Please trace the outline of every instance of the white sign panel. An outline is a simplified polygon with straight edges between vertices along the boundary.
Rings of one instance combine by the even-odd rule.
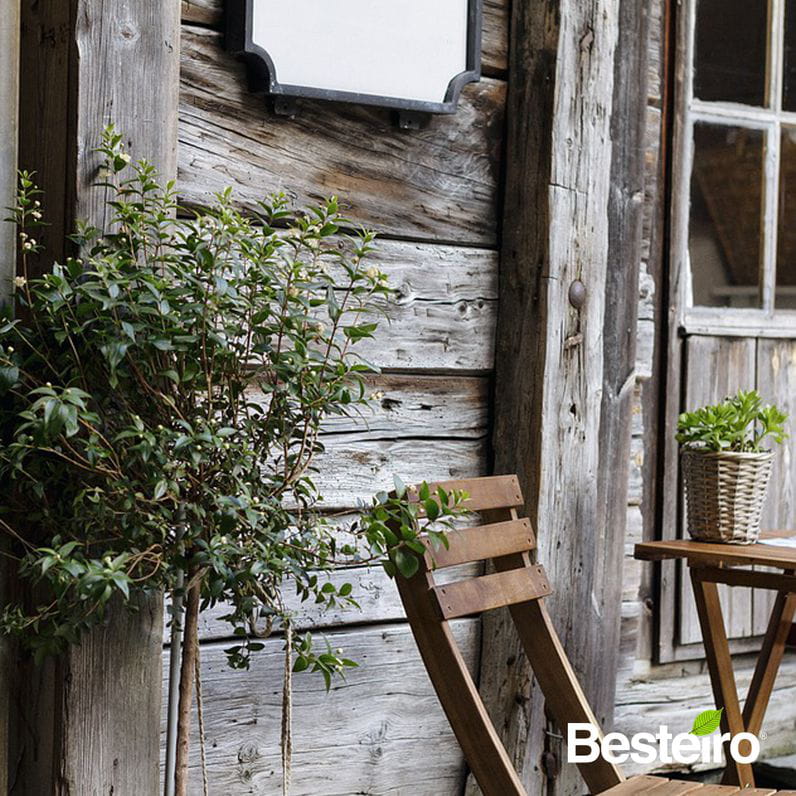
[[[480,78],[480,0],[245,0],[245,7],[230,15],[228,35],[233,48],[261,61],[260,68],[272,94],[338,100],[433,112],[454,112],[462,85]]]

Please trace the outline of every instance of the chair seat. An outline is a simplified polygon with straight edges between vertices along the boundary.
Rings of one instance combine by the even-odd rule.
[[[662,796],[680,796],[684,794],[693,794],[693,796],[710,796],[722,794],[742,794],[746,796],[770,796],[775,793],[781,796],[796,796],[796,790],[777,790],[766,788],[750,788],[742,789],[736,786],[706,784],[676,780],[669,780],[661,777],[647,776],[638,776],[628,780],[603,792],[603,796],[635,796],[639,795]]]

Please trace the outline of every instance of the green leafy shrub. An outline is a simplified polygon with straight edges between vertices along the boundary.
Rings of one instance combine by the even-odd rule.
[[[787,437],[783,428],[788,416],[774,406],[763,405],[761,397],[756,390],[742,391],[716,405],[703,407],[691,412],[681,414],[678,421],[677,441],[686,449],[711,451],[760,452],[764,441],[770,438],[777,443],[782,443]]]
[[[218,196],[213,206],[178,221],[173,184],[161,186],[151,165],[131,162],[116,131],[107,130],[102,145],[111,219],[107,230],[83,227],[74,238],[80,253],[41,277],[29,278],[27,257],[40,251],[35,232],[43,222],[39,196],[30,174],[23,174],[13,219],[19,230],[23,276],[15,279],[18,314],[0,323],[0,527],[11,538],[21,577],[35,587],[36,600],[6,606],[1,629],[18,635],[40,657],[59,652],[102,618],[112,597],[130,605],[133,590],[175,590],[182,572],[187,586],[199,589],[203,608],[223,602],[231,607],[226,619],[240,642],[228,651],[232,666],[247,666],[250,653],[262,647],[256,624],[274,628],[291,620],[281,596],[287,578],[300,595],[324,607],[354,601],[350,585],[337,588],[322,574],[341,561],[356,562],[379,556],[399,562],[414,542],[368,520],[367,549],[361,549],[358,536],[343,546],[322,511],[322,498],[313,480],[323,443],[319,433],[324,417],[357,411],[368,402],[363,377],[375,369],[356,355],[357,344],[376,333],[379,301],[391,294],[384,274],[368,261],[374,237],[370,231],[348,236],[336,200],[295,213],[279,195],[261,203],[256,214],[247,215],[234,208],[229,191]],[[315,656],[306,637],[294,639],[301,668],[320,670],[327,679],[352,663],[329,651]],[[380,499],[373,516],[382,517],[392,504]]]

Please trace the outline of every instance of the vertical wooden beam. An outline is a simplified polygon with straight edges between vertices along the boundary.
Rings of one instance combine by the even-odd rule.
[[[152,161],[166,179],[176,177],[180,4],[170,0],[39,0],[22,4],[23,47],[21,79],[23,110],[20,128],[20,165],[38,173],[37,180],[47,193],[43,205],[48,226],[41,235],[49,250],[36,267],[42,272],[68,251],[65,236],[79,218],[102,228],[106,220],[102,189],[96,187],[98,159],[94,152],[104,126],[112,121],[124,135],[131,155]],[[161,694],[162,596],[141,594],[138,614],[115,610],[107,624],[90,633],[77,648],[44,670],[22,667],[27,683],[21,686],[14,754],[18,765],[14,792],[76,794],[155,793],[159,791],[159,735]]]
[[[511,21],[506,170],[496,371],[495,472],[518,472],[527,501],[526,509],[538,530],[539,553],[558,592],[549,603],[554,622],[598,719],[610,722],[613,710],[620,609],[621,571],[629,459],[630,401],[634,376],[637,283],[641,252],[641,217],[645,91],[643,69],[647,4],[623,0],[514,0]],[[498,614],[484,618],[481,689],[529,793],[577,793],[581,788],[573,771],[560,768],[563,746],[546,731],[542,704],[507,618]],[[585,287],[582,304],[578,300],[576,280]]]
[[[620,0],[618,41],[614,57],[614,80],[611,125],[612,154],[608,216],[608,248],[603,335],[603,388],[599,439],[598,526],[603,529],[604,541],[600,548],[601,558],[594,563],[600,570],[597,579],[602,584],[599,596],[607,620],[601,629],[605,649],[619,649],[623,562],[628,502],[628,484],[631,455],[632,414],[636,376],[636,348],[639,307],[639,278],[642,256],[647,118],[647,81],[638,77],[646,77],[650,17],[649,0]],[[605,727],[610,725],[613,717],[618,656],[611,656],[605,663],[604,675],[591,698],[606,711],[598,717]]]
[[[12,206],[15,194],[17,163],[18,82],[20,23],[20,11],[19,0],[8,0],[4,5],[0,20],[0,208]],[[9,752],[9,730],[13,664],[13,645],[9,639],[0,638],[0,795],[8,792]],[[14,274],[16,239],[13,225],[0,221],[0,307],[10,301],[12,293],[12,281]],[[11,571],[8,561],[4,558],[0,562],[0,606],[8,600]],[[0,549],[5,548],[5,543],[0,540]],[[2,213],[0,219],[8,214]]]

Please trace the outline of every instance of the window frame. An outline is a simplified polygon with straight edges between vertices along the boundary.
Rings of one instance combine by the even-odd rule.
[[[675,124],[673,144],[672,219],[672,256],[676,260],[678,277],[672,303],[677,312],[677,323],[680,333],[763,337],[796,338],[796,310],[776,309],[775,302],[781,136],[783,126],[796,126],[796,112],[782,111],[782,94],[784,75],[785,0],[768,0],[766,72],[766,92],[769,107],[763,108],[725,101],[706,101],[693,97],[697,0],[682,0],[678,10],[678,41],[675,56]],[[752,308],[695,306],[693,302],[689,245],[691,179],[694,153],[694,124],[701,122],[758,130],[764,133],[763,198],[761,213],[762,233],[758,296],[761,307]]]

